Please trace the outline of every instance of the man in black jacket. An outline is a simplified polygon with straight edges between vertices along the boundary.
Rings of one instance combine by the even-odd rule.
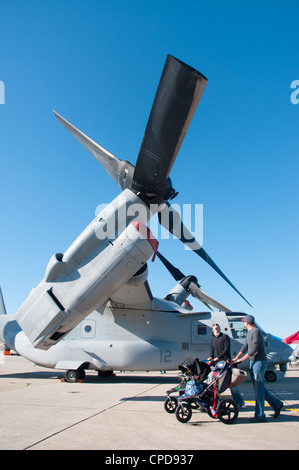
[[[214,364],[221,360],[231,360],[230,345],[230,340],[228,335],[221,332],[220,328],[218,324],[214,324],[212,327],[213,335],[210,342],[210,357],[207,359]],[[234,400],[240,409],[245,405],[245,403],[238,387],[231,388],[231,393]]]
[[[228,335],[222,333],[218,324],[214,324],[212,327],[213,334],[212,338],[210,342],[210,356],[208,360],[214,363],[218,362],[220,360],[224,360],[226,361],[231,359],[230,350],[230,340]]]

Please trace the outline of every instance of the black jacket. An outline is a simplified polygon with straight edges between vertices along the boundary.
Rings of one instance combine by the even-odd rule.
[[[210,355],[213,359],[214,358],[218,357],[220,361],[221,360],[227,360],[231,358],[230,349],[230,340],[227,334],[225,334],[221,332],[218,336],[212,336],[212,338],[210,342]]]

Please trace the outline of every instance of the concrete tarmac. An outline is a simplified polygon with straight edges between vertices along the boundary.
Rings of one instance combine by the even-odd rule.
[[[265,384],[284,400],[284,407],[278,419],[272,417],[273,411],[268,405],[266,409],[267,422],[255,424],[248,421],[254,415],[254,396],[251,382],[248,380],[239,387],[247,404],[234,424],[228,425],[210,417],[205,413],[195,410],[189,422],[184,424],[179,422],[174,415],[166,412],[163,407],[167,390],[177,385],[178,372],[168,372],[164,374],[157,372],[117,372],[115,377],[100,379],[95,371],[87,371],[86,377],[83,383],[65,383],[60,380],[64,377],[62,372],[36,366],[19,356],[0,356],[0,410],[1,414],[0,443],[0,450],[124,450],[176,451],[191,450],[248,450],[299,450],[299,369],[290,369],[284,374],[278,371],[277,382]],[[223,395],[231,395],[228,389]]]

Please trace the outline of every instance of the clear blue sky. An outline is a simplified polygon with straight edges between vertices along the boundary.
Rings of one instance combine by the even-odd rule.
[[[0,280],[8,312],[15,313],[33,287],[38,284],[53,253],[64,251],[93,218],[98,204],[109,201],[119,193],[119,188],[93,158],[58,122],[52,113],[54,109],[112,153],[135,164],[142,138],[166,56],[170,53],[202,72],[209,81],[171,173],[173,184],[180,194],[175,202],[203,204],[203,247],[253,306],[253,310],[207,265],[193,253],[185,250],[178,240],[161,241],[159,250],[185,273],[196,275],[203,289],[233,310],[251,312],[264,329],[283,338],[299,329],[298,275],[299,271],[298,224],[299,138],[299,105],[291,104],[291,82],[299,79],[299,5],[297,1],[263,1],[141,0],[26,0],[0,0],[0,79],[5,85],[5,104],[0,104],[0,146],[1,168],[0,200],[1,214],[0,249]],[[150,267],[150,283],[154,295],[163,297],[175,283],[157,259]],[[192,300],[195,309],[203,309],[199,301]]]

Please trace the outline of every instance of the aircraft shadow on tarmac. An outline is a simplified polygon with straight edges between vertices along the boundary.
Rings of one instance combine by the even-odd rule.
[[[13,373],[9,374],[5,373],[6,374],[0,374],[0,379],[6,378],[17,379],[27,379],[25,380],[32,379],[48,379],[57,378],[58,380],[62,378],[62,374],[60,378],[57,371],[53,370],[55,371],[45,371],[29,372]]]
[[[83,382],[87,384],[89,383],[108,384],[135,383],[164,384],[178,384],[178,381],[176,377],[171,377],[159,373],[155,376],[148,376],[128,375],[120,373],[121,374],[109,377],[100,377],[97,375],[88,374],[88,371],[85,378]],[[23,379],[50,379],[57,378],[57,380],[63,379],[63,371],[52,370],[54,371],[44,370],[46,371],[10,373],[0,374],[0,378]]]
[[[177,385],[179,382],[178,377],[165,374],[159,372],[155,375],[137,375],[138,372],[130,374],[123,372],[118,372],[114,375],[109,377],[101,377],[93,373],[89,374],[86,370],[86,375],[83,382],[87,384],[90,383],[106,384],[129,383],[133,383],[166,384],[173,384]],[[275,393],[282,394],[282,398],[288,399],[287,397],[291,400],[299,400],[299,379],[296,377],[288,377],[287,380],[283,379],[273,383],[264,382],[267,388]],[[48,369],[44,371],[36,371],[0,374],[0,378],[33,379],[51,379],[56,378],[60,381],[63,377],[63,371],[57,370],[50,370]],[[241,392],[253,394],[252,385],[249,376],[248,379],[241,387]],[[284,390],[275,392],[279,388]]]

